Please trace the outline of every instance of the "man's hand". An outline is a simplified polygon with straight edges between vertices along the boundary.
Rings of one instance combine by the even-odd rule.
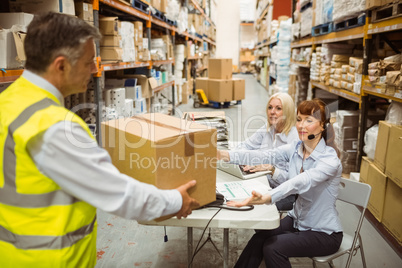
[[[176,188],[180,193],[182,197],[182,206],[181,208],[176,215],[179,220],[183,217],[185,218],[192,213],[192,209],[199,206],[199,202],[193,198],[189,197],[188,190],[196,185],[196,182],[197,181],[193,180]]]
[[[257,191],[252,191],[252,196],[240,202],[232,201],[228,201],[226,204],[229,206],[236,207],[240,207],[249,205],[264,204],[270,204],[271,202],[271,196],[270,194],[262,195],[261,194],[256,192]]]

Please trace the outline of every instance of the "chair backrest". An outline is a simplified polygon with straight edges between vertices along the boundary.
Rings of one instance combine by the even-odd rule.
[[[338,200],[341,200],[345,202],[359,206],[365,209],[367,206],[371,192],[371,186],[367,184],[354,181],[350,179],[341,178],[340,187],[338,196]]]

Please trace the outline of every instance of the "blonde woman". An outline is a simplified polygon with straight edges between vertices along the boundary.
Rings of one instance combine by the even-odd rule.
[[[291,142],[298,139],[298,134],[295,127],[296,119],[295,105],[293,100],[289,94],[285,93],[276,93],[270,97],[266,108],[267,118],[268,119],[267,124],[262,127],[255,133],[237,147],[236,150],[262,150],[273,149]],[[288,179],[288,173],[287,164],[284,164],[275,166],[267,164],[254,166],[248,165],[243,168],[246,171],[255,172],[268,170],[272,173],[267,175],[269,183],[273,189]],[[278,210],[289,210],[293,208],[293,204],[295,200],[295,195],[292,195],[276,203]]]

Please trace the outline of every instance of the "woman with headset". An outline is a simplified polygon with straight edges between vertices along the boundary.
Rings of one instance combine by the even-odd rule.
[[[272,164],[285,162],[289,163],[289,179],[265,195],[259,194],[254,190],[251,197],[241,202],[228,202],[228,205],[239,207],[254,204],[273,204],[291,194],[299,194],[293,209],[287,216],[281,220],[280,225],[277,229],[259,231],[251,238],[234,267],[258,267],[264,257],[266,267],[291,267],[289,257],[300,257],[323,256],[335,253],[341,245],[343,234],[341,225],[335,205],[342,171],[341,163],[338,157],[338,151],[334,142],[335,135],[325,103],[318,99],[302,102],[297,108],[297,121],[296,126],[300,140],[271,150],[218,151],[218,158],[227,161],[238,164],[248,164],[252,162],[257,162],[264,164]]]
[[[273,149],[292,142],[299,139],[295,125],[296,118],[294,101],[290,95],[286,93],[276,93],[271,96],[268,102],[266,110],[267,116],[267,123],[259,129],[245,141],[238,145],[235,150],[260,150]],[[288,179],[287,165],[282,165],[280,168],[270,164],[262,164],[260,165],[247,165],[242,168],[246,171],[254,172],[270,170],[271,172],[267,176],[271,189],[276,187]],[[275,203],[279,211],[293,209],[293,204],[295,200],[295,195],[291,195]]]

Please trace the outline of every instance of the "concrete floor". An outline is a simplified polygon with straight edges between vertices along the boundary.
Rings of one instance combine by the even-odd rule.
[[[97,252],[98,260],[96,268],[122,267],[161,267],[166,268],[187,267],[187,229],[179,227],[166,227],[168,242],[164,242],[164,227],[143,226],[134,221],[126,220],[98,210],[98,229]],[[230,129],[230,140],[242,140],[250,135],[265,122],[265,109],[268,98],[268,93],[255,79],[252,75],[236,75],[246,79],[246,98],[241,105],[234,105],[224,109]],[[375,268],[380,267],[397,268],[402,267],[402,259],[367,220],[365,220],[361,231],[368,268]],[[230,251],[230,257],[229,268],[233,266],[245,245],[253,234],[254,230],[230,229],[229,239]],[[223,267],[223,261],[211,243],[207,243],[194,259],[192,267]],[[359,212],[356,208],[340,203],[336,206],[342,219],[345,231],[351,233],[351,224],[357,222]],[[210,229],[211,239],[223,253],[223,229]],[[303,268],[312,267],[312,261],[307,258],[291,258],[292,267]],[[187,105],[179,105],[177,114],[188,111],[193,111],[191,99]],[[353,258],[351,267],[362,267],[360,253]],[[194,228],[194,248],[201,236],[203,230]],[[341,257],[334,261],[335,267],[344,267],[347,258]],[[218,111],[211,108],[197,108],[203,111]],[[208,234],[207,230],[201,243],[205,240]],[[323,263],[317,267],[329,267]],[[246,128],[248,132],[243,131]]]

